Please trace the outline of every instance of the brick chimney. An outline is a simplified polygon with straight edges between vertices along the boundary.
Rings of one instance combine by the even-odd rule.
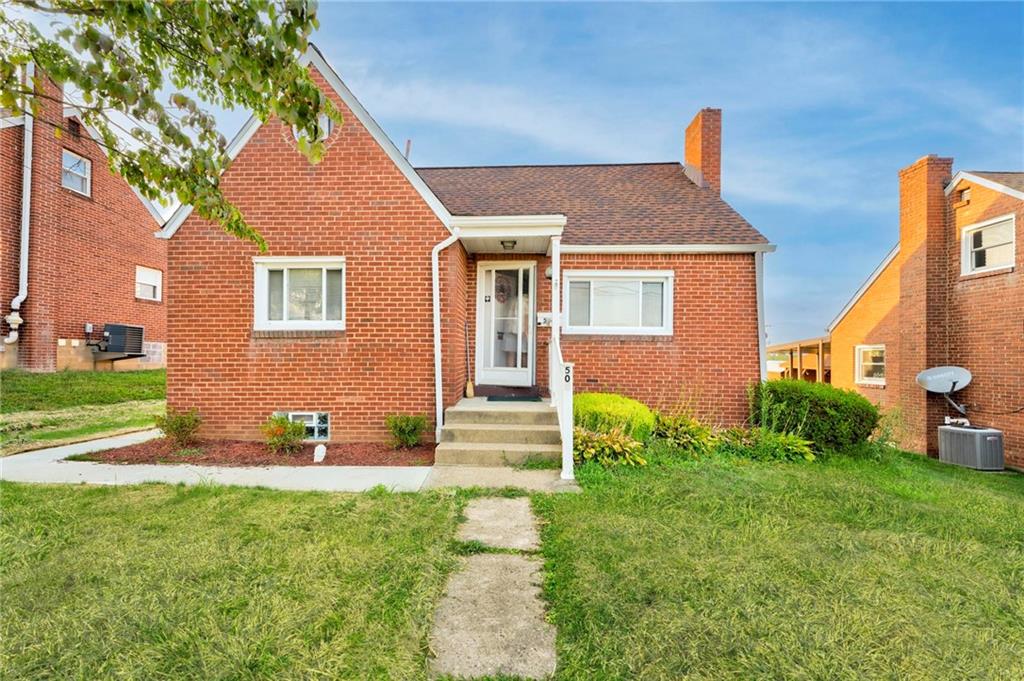
[[[928,394],[915,381],[917,374],[925,369],[946,364],[948,359],[946,327],[948,280],[948,249],[951,242],[946,198],[944,188],[951,178],[953,160],[929,154],[899,172],[900,222],[900,289],[898,363],[896,388],[910,440],[905,446],[937,456],[937,427],[947,412],[942,396]]]
[[[721,109],[705,108],[698,112],[686,129],[684,158],[688,173],[697,183],[710,188],[716,193],[721,194]],[[698,175],[692,171],[697,171]]]

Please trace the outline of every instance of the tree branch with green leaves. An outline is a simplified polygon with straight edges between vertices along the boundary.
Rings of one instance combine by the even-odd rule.
[[[0,105],[9,115],[40,114],[43,94],[39,83],[24,80],[25,65],[35,63],[39,79],[44,73],[80,100],[70,102],[107,152],[110,168],[150,200],[162,201],[172,197],[193,207],[198,216],[218,223],[226,232],[266,250],[265,241],[221,190],[220,179],[229,162],[226,141],[203,106],[247,110],[263,121],[274,116],[296,129],[298,150],[312,163],[319,162],[324,152],[319,122],[324,114],[340,125],[341,113],[314,81],[301,59],[308,49],[310,35],[318,26],[315,0],[180,1],[98,0],[0,0]],[[64,121],[46,121],[59,136]]]

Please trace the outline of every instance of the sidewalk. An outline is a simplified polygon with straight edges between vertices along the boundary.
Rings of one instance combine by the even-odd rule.
[[[122,485],[152,482],[195,484],[213,483],[227,485],[256,486],[287,490],[305,490],[351,492],[362,492],[381,485],[393,491],[419,491],[430,473],[431,467],[309,466],[228,467],[187,465],[122,465],[67,461],[62,460],[72,455],[136,444],[160,436],[160,430],[151,430],[28,452],[0,458],[0,480],[21,482]]]

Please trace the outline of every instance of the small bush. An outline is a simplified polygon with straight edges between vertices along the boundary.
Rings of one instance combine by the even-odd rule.
[[[816,451],[843,451],[866,442],[879,423],[879,409],[860,394],[821,383],[812,383],[796,380],[778,380],[755,384],[750,391],[751,421],[754,426],[761,426],[776,432],[794,432],[811,441]]]
[[[574,460],[578,464],[594,461],[606,467],[621,465],[644,466],[647,462],[640,454],[643,444],[627,435],[621,428],[613,428],[606,432],[595,432],[579,427],[575,427],[573,444]]]
[[[165,416],[155,416],[155,425],[168,437],[175,441],[179,448],[186,448],[195,442],[198,430],[202,423],[202,419],[197,409],[193,408],[185,412],[180,412],[168,406]]]
[[[304,423],[290,421],[286,415],[272,415],[261,427],[268,448],[275,454],[291,454],[300,450],[306,437],[306,428]]]
[[[630,437],[642,443],[647,442],[655,428],[655,417],[650,408],[640,402],[621,395],[609,393],[580,393],[574,397],[574,421],[575,425],[594,432],[607,433],[617,428]]]
[[[385,423],[392,437],[392,444],[397,449],[406,449],[415,447],[420,443],[422,435],[428,424],[426,416],[420,415],[413,415],[393,414],[385,416]]]
[[[782,433],[759,427],[755,427],[748,431],[736,428],[723,431],[718,446],[718,453],[758,461],[814,461],[815,457],[809,441],[794,433]]]
[[[654,436],[664,441],[675,449],[680,450],[695,458],[699,458],[708,454],[713,450],[716,439],[714,432],[710,427],[701,423],[694,417],[687,413],[680,413],[669,415],[657,413]]]

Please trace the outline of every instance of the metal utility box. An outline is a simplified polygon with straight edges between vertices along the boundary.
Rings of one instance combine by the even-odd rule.
[[[938,430],[939,442],[939,459],[944,462],[979,470],[998,471],[1004,469],[1004,455],[1003,432],[996,429],[970,426],[940,426]]]

